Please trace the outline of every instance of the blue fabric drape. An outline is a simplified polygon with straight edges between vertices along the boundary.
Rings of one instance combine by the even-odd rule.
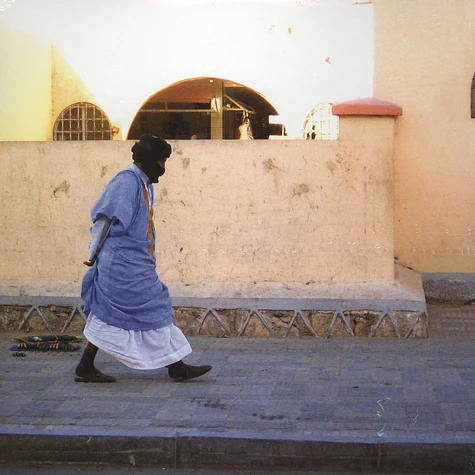
[[[149,252],[150,240],[147,235],[149,227],[149,217],[147,205],[143,195],[141,180],[148,177],[137,167],[133,165],[128,169],[119,172],[107,185],[92,209],[91,216],[93,222],[103,216],[115,221],[95,263],[88,270],[83,278],[81,296],[84,302],[84,310],[87,315],[92,311],[99,319],[111,325],[128,330],[148,330],[162,328],[172,323],[172,308],[168,288],[161,281],[157,273],[154,258]],[[150,202],[153,203],[153,192]]]

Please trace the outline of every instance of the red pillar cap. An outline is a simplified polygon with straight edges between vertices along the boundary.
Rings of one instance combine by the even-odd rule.
[[[358,98],[358,99],[337,103],[332,106],[332,113],[337,116],[350,115],[379,116],[402,116],[402,107],[394,103],[373,98]]]

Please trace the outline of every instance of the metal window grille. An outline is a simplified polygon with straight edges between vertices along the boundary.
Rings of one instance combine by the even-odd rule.
[[[92,104],[84,102],[80,102],[71,105],[62,111],[55,123],[53,136],[54,140],[65,141],[92,140],[112,140],[112,130],[110,122],[107,116],[96,106]]]
[[[338,138],[339,130],[339,121],[338,117],[332,114],[332,107],[333,103],[320,103],[313,108],[311,112],[307,116],[304,124],[303,133],[303,138],[311,140],[333,140]]]

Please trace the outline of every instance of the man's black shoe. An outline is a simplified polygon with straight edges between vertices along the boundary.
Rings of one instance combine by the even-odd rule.
[[[186,365],[184,372],[180,377],[173,378],[174,382],[182,382],[199,377],[205,374],[211,370],[212,366],[209,365],[197,366]]]

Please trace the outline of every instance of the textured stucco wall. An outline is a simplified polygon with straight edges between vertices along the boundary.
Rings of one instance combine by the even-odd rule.
[[[359,117],[342,117],[340,141],[175,141],[166,174],[156,188],[157,261],[160,274],[165,282],[237,282],[270,281],[279,282],[393,280],[393,212],[392,171],[393,118]],[[130,164],[130,148],[133,142],[0,142],[0,199],[3,205],[0,214],[3,232],[0,236],[0,280],[39,281],[77,281],[82,278],[89,239],[90,208],[106,183],[116,172]]]
[[[374,87],[375,95],[397,103],[404,108],[404,115],[396,123],[395,144],[395,251],[401,263],[424,273],[475,273],[475,168],[473,164],[475,153],[475,119],[470,119],[470,86],[475,70],[475,1],[468,0],[375,0],[375,74]]]

